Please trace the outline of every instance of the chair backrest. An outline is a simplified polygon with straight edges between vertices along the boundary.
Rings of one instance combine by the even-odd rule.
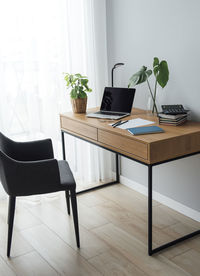
[[[3,186],[5,190],[8,194],[10,194],[9,187],[8,187],[6,170],[12,161],[12,157],[14,157],[13,150],[12,140],[11,140],[5,136],[0,132],[0,179]]]
[[[41,160],[52,159],[54,158],[53,153],[52,143],[50,139],[46,139],[37,141],[23,142],[16,142],[8,138],[0,132],[0,179],[2,183],[4,188],[9,195],[15,194],[18,185],[20,181],[16,180],[21,177],[20,172],[20,168],[24,167],[27,160],[29,162],[28,164],[30,167],[30,162],[33,162]],[[27,169],[25,169],[22,175],[27,177]]]
[[[15,155],[13,145],[13,141],[8,138],[0,132],[0,151],[1,151],[8,156],[14,159],[15,159]]]

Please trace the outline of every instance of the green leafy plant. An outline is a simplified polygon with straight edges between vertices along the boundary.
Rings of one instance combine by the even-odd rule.
[[[166,61],[164,60],[163,59],[160,63],[158,57],[154,57],[153,66],[153,72],[150,68],[148,71],[147,67],[143,66],[142,67],[139,71],[132,75],[132,76],[129,81],[128,87],[135,86],[140,84],[144,82],[147,82],[148,87],[153,101],[153,105],[152,112],[156,111],[157,114],[158,112],[158,108],[157,110],[156,101],[157,87],[158,83],[163,89],[165,87],[169,79],[169,74],[168,65]],[[155,78],[155,82],[154,89],[153,91],[148,80],[152,73],[154,73]]]
[[[87,97],[87,92],[91,92],[92,90],[92,89],[88,87],[88,78],[85,76],[80,75],[82,74],[76,73],[78,74],[73,74],[65,73],[65,75],[64,80],[65,78],[67,88],[72,88],[70,94],[70,95],[72,99],[85,98]]]

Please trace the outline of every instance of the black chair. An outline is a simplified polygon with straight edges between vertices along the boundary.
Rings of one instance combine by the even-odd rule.
[[[70,214],[70,203],[69,198],[71,195],[71,200],[77,246],[78,248],[80,247],[78,219],[76,195],[76,184],[68,163],[63,160],[58,162],[54,157],[52,143],[51,139],[47,139],[38,141],[26,142],[15,142],[6,137],[0,132],[0,179],[6,192],[9,196],[8,219],[8,230],[7,253],[8,258],[10,255],[15,208],[16,196],[25,196],[55,192],[60,191],[65,191],[68,214]]]

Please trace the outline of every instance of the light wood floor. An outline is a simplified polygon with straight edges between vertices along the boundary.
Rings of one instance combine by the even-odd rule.
[[[30,203],[21,199],[17,201],[14,233],[10,260],[6,256],[7,228],[6,220],[7,216],[7,201],[0,201],[0,276],[19,275],[33,275],[37,276],[44,275],[65,275],[70,276],[89,275],[93,276],[100,275],[121,275],[141,276],[147,275],[151,276],[164,275],[173,276],[200,275],[200,236],[152,257],[147,256],[147,202],[146,197],[127,188],[122,185],[119,184],[96,191],[78,196],[78,201],[81,243],[80,251],[76,247],[72,217],[67,215],[65,202],[63,194],[55,198],[45,198],[38,204]],[[154,201],[154,238],[154,246],[169,241],[200,227],[198,223]]]

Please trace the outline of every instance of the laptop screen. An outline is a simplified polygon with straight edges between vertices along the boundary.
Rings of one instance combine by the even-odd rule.
[[[104,93],[102,101],[100,110],[103,111],[121,112],[126,113],[131,113],[132,106],[134,98],[135,93],[135,89],[133,88],[125,88],[109,87],[105,87]]]

